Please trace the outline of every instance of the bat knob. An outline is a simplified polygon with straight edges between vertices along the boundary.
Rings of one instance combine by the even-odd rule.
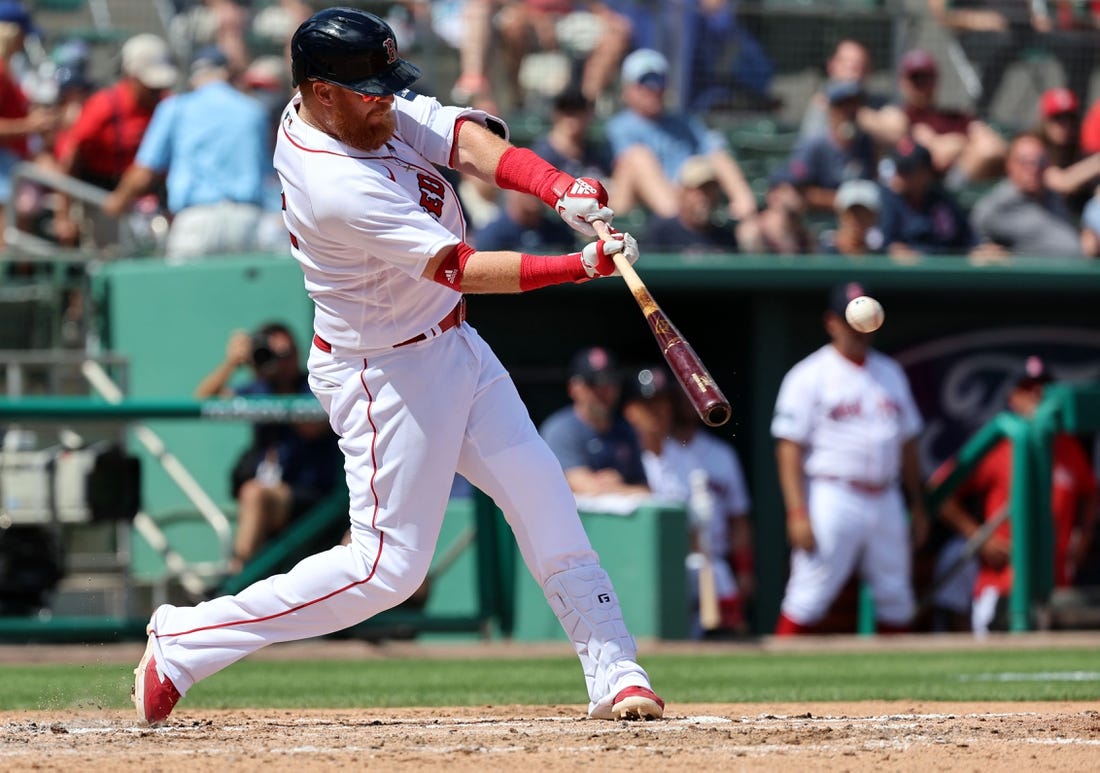
[[[719,403],[707,409],[702,417],[705,424],[712,427],[716,427],[724,425],[730,420],[732,413],[730,405],[726,403]]]

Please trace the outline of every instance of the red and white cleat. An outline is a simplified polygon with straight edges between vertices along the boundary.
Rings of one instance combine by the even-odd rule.
[[[167,676],[161,679],[157,671],[153,645],[153,637],[150,635],[143,657],[134,671],[135,679],[131,696],[136,708],[139,719],[150,725],[155,725],[165,720],[181,697],[171,680]]]
[[[616,695],[612,705],[612,714],[615,720],[648,720],[659,719],[663,717],[664,701],[649,688],[638,686],[632,686],[623,689]]]

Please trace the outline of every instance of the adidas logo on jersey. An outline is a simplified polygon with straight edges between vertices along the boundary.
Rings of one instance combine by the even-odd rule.
[[[457,269],[448,269],[444,271],[444,275],[447,283],[453,285],[457,280],[459,273]]]

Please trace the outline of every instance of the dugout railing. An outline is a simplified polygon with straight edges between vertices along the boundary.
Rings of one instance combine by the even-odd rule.
[[[1051,501],[1051,486],[1053,466],[1053,439],[1059,433],[1082,435],[1100,432],[1100,385],[1059,383],[1048,386],[1035,416],[1029,420],[1007,411],[998,414],[968,439],[955,456],[953,468],[942,480],[927,489],[926,500],[930,517],[935,517],[943,503],[956,491],[994,447],[1003,440],[1010,441],[1012,462],[1008,515],[1012,535],[1010,553],[1013,581],[1007,609],[1009,632],[1023,632],[1035,629],[1054,587],[1054,531]],[[861,588],[858,632],[865,635],[875,633],[874,606],[866,588]],[[975,554],[981,542],[972,545]]]

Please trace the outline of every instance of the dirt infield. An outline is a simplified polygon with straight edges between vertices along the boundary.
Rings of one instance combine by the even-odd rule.
[[[835,771],[909,770],[972,771],[1004,769],[1008,764],[1039,770],[1095,771],[1100,752],[1100,713],[1094,703],[956,704],[891,702],[804,705],[708,704],[670,706],[666,720],[642,723],[585,720],[581,706],[491,706],[442,709],[327,711],[200,711],[181,708],[163,728],[140,728],[128,712],[0,714],[0,769],[51,771],[165,770],[178,771],[305,771],[343,768],[423,771],[560,770],[596,769],[605,771],[685,769],[695,771],[785,769]]]
[[[1100,705],[1094,702],[946,703],[919,701],[783,704],[678,704],[671,700],[665,720],[640,724],[586,720],[582,705],[340,710],[265,709],[222,711],[190,709],[184,701],[165,725],[154,729],[139,726],[132,712],[84,707],[76,711],[0,712],[0,770],[71,771],[294,771],[347,769],[430,771],[608,771],[685,769],[691,771],[765,770],[878,771],[978,771],[1025,767],[1032,770],[1095,771],[1100,757]],[[388,657],[413,654],[510,657],[562,654],[561,645],[421,648],[411,644],[365,649],[362,644],[335,642],[325,647],[328,657]],[[91,645],[83,647],[0,648],[0,662],[136,662],[141,645]],[[272,647],[254,656],[275,659],[318,655],[317,644]],[[856,650],[882,646],[867,641],[831,639],[799,644],[807,648]],[[1005,646],[1049,646],[1046,636],[1006,639]],[[1057,638],[1061,645],[1097,645],[1097,634]],[[964,640],[922,638],[920,647],[960,646]],[[642,648],[681,651],[693,645]],[[765,649],[794,649],[770,643]]]

